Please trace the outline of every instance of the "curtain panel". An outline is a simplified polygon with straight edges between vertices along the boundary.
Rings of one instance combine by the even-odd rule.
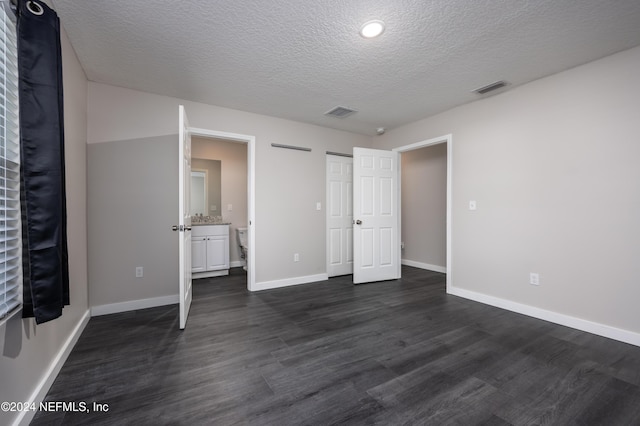
[[[66,228],[67,224],[66,208],[64,150],[64,131],[62,65],[60,39],[60,24],[57,14],[44,3],[34,0],[19,0],[17,14],[19,89],[19,108],[21,151],[21,197],[23,244],[23,317],[35,317],[36,323],[40,324],[54,319],[62,315],[63,306],[69,304],[69,278]]]

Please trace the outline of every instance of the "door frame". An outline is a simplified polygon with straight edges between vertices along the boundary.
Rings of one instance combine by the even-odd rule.
[[[452,268],[452,186],[453,164],[453,139],[452,134],[448,134],[442,136],[429,139],[395,148],[391,150],[401,153],[439,144],[447,143],[447,166],[446,189],[447,198],[446,203],[446,253],[447,257],[446,262],[446,292],[449,293],[453,285]],[[402,193],[401,188],[401,174],[400,172],[399,185],[400,189],[399,194],[399,204],[398,208],[399,220],[401,222]],[[401,170],[401,156],[400,154],[399,164]],[[400,232],[403,230],[400,222]]]
[[[206,129],[190,127],[189,130],[192,136],[221,139],[226,141],[247,144],[247,173],[248,191],[247,195],[248,219],[247,223],[249,242],[249,252],[247,258],[247,289],[250,291],[256,291],[255,266],[255,251],[255,171],[255,150],[256,140],[255,136]]]

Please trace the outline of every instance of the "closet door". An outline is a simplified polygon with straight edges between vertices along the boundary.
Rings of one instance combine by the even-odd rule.
[[[326,244],[327,272],[329,277],[352,274],[353,272],[353,158],[327,154],[326,161],[326,189],[327,195],[326,206],[327,240]]]
[[[354,172],[354,272],[353,283],[361,283],[397,279],[401,277],[400,258],[400,228],[399,187],[400,181],[398,152],[360,148],[353,148]]]

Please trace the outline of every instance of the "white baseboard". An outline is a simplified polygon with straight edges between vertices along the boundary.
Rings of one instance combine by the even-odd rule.
[[[244,262],[242,261],[231,261],[229,265],[230,268],[238,267],[242,267],[244,266]]]
[[[441,266],[429,264],[421,262],[414,261],[412,260],[402,259],[400,264],[432,271],[436,272],[445,273],[446,273],[446,268],[445,266]]]
[[[86,326],[90,318],[90,310],[87,310],[69,336],[37,385],[35,389],[29,398],[28,402],[39,406],[46,396],[61,369]],[[27,426],[33,419],[37,411],[33,410],[26,410],[19,413],[13,424],[15,426]]]
[[[594,334],[637,346],[640,346],[640,334],[631,331],[625,330],[551,311],[475,292],[453,287],[449,287],[446,291],[450,294],[529,316]]]
[[[129,301],[110,304],[94,306],[91,309],[91,316],[98,316],[129,311],[167,305],[175,304],[179,304],[179,295],[174,295]]]
[[[267,281],[256,283],[254,288],[250,289],[252,291],[257,291],[277,288],[290,286],[309,283],[328,280],[328,274],[326,273],[321,274],[305,276],[283,279],[279,280]]]

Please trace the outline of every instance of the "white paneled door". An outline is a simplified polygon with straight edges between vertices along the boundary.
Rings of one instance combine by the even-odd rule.
[[[327,198],[326,202],[327,218],[327,272],[329,277],[351,274],[353,273],[353,179],[353,158],[327,154],[326,161],[326,178]]]
[[[179,306],[180,316],[179,321],[180,329],[184,329],[186,324],[192,299],[192,285],[191,234],[190,193],[191,171],[191,136],[189,132],[189,126],[184,107],[180,104],[179,109],[179,219],[178,226],[173,229],[178,231],[179,239]]]
[[[359,283],[397,279],[401,276],[399,232],[400,228],[399,205],[399,160],[397,152],[359,148],[353,148],[353,179],[354,191],[353,206],[354,216],[353,235],[354,252],[353,283]]]

